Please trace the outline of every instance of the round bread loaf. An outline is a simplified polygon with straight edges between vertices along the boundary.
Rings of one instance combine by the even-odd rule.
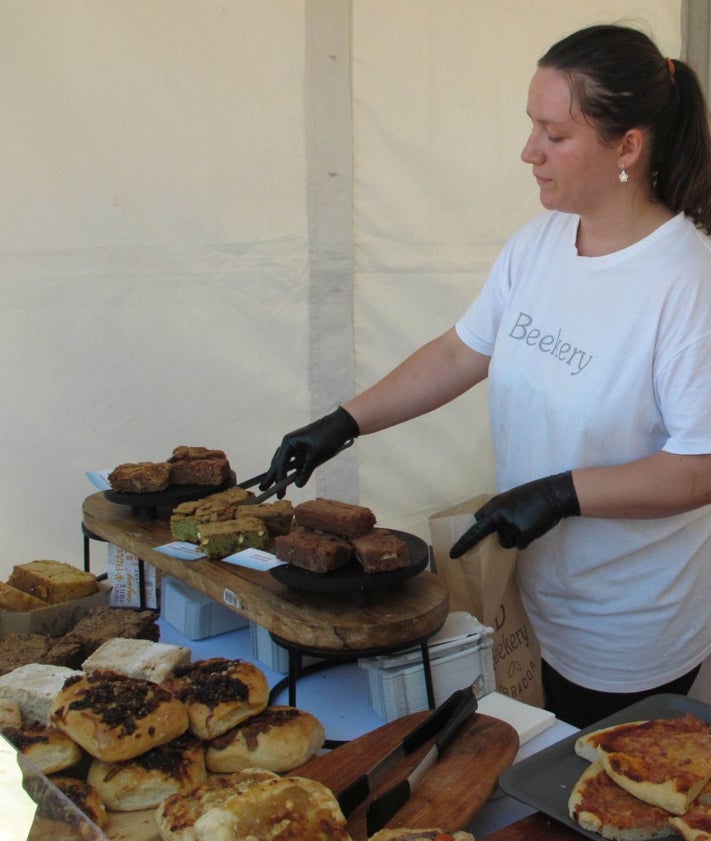
[[[51,781],[56,787],[99,827],[105,826],[108,820],[105,806],[97,790],[86,781],[63,775],[56,775],[51,777]]]
[[[206,780],[207,776],[204,759],[203,742],[191,734],[187,733],[170,742],[152,749],[131,760],[118,763],[112,763],[94,759],[90,766],[86,780],[97,790],[108,810],[122,812],[137,811],[156,807],[172,794],[184,794],[191,791]]]
[[[51,774],[68,769],[79,762],[85,754],[80,746],[69,736],[57,728],[37,721],[29,721],[18,727],[9,727],[4,729],[3,734],[23,756],[30,760],[36,768],[46,774]]]
[[[251,767],[267,769],[274,772],[291,771],[306,762],[325,742],[325,731],[319,720],[309,713],[290,706],[275,705],[267,707],[264,711],[242,722],[210,743],[206,752],[206,764],[209,772],[220,773],[232,772]]]
[[[276,774],[265,770],[252,768],[230,774],[209,775],[205,782],[188,794],[175,794],[166,798],[156,811],[155,816],[161,838],[165,841],[195,841],[194,823],[210,809],[220,805],[236,794],[264,780],[277,778]]]
[[[269,700],[269,687],[264,673],[252,663],[243,660],[222,658],[210,658],[175,668],[173,677],[164,682],[163,686],[167,688],[184,703],[188,713],[190,730],[200,738],[211,740],[224,733],[242,721],[264,710]]]
[[[68,679],[53,701],[50,712],[51,722],[80,745],[93,757],[108,762],[118,762],[131,759],[153,748],[177,738],[188,729],[188,715],[184,705],[167,689],[155,683],[106,671],[97,671],[87,675],[80,675]]]

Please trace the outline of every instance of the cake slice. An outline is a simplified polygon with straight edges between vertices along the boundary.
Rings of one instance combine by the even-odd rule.
[[[352,539],[359,537],[371,530],[375,526],[376,518],[372,511],[366,507],[324,498],[318,498],[296,505],[294,512],[296,524],[300,526],[337,535],[341,537]]]
[[[185,665],[191,661],[191,651],[187,647],[141,639],[111,638],[99,646],[82,664],[83,671],[87,673],[95,671],[112,671],[131,677],[161,683],[172,674],[176,667]]]
[[[170,483],[174,485],[197,485],[218,486],[227,481],[230,476],[230,465],[228,460],[223,458],[189,459],[172,462],[170,466]]]
[[[5,582],[0,582],[0,609],[14,611],[28,611],[49,606],[47,602],[21,590]]]
[[[199,524],[198,529],[199,544],[209,559],[221,559],[241,550],[249,548],[261,548],[269,535],[263,521],[257,518],[244,515],[238,519]]]
[[[92,595],[99,590],[98,582],[95,575],[66,563],[54,560],[35,560],[25,564],[15,565],[8,580],[8,584],[49,604],[58,604]]]
[[[300,568],[316,573],[327,573],[344,566],[352,561],[354,550],[352,545],[346,540],[336,535],[320,532],[297,526],[289,534],[278,536],[275,541],[277,558]]]
[[[238,506],[235,510],[235,516],[239,517],[245,515],[261,519],[267,528],[269,535],[273,537],[286,534],[291,530],[294,516],[294,505],[289,501],[284,499],[271,503],[262,503],[254,505],[246,505]]]
[[[170,521],[172,537],[176,540],[198,543],[198,526],[202,523],[234,519],[237,506],[243,505],[247,500],[254,497],[254,493],[236,486],[223,491],[215,493],[201,499],[186,502],[179,505],[173,510]]]
[[[409,552],[407,544],[389,530],[381,528],[375,528],[362,536],[353,540],[356,557],[366,574],[386,572],[406,567],[409,562]]]

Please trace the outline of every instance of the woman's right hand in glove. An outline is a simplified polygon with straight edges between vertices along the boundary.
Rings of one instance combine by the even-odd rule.
[[[335,411],[305,426],[286,434],[274,455],[271,464],[259,486],[262,491],[266,490],[274,484],[286,478],[287,474],[295,470],[297,474],[295,481],[296,487],[304,487],[316,467],[333,457],[345,444],[358,436],[360,432],[357,422],[344,408],[338,407]],[[283,498],[284,492],[280,492],[277,497]]]

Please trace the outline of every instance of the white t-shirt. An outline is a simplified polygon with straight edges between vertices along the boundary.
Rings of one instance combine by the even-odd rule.
[[[532,221],[509,240],[493,268],[484,289],[455,327],[461,339],[474,350],[491,356],[489,395],[499,491],[567,469],[623,463],[663,450],[679,454],[711,454],[711,244],[681,213],[643,240],[624,250],[600,257],[578,257],[575,245],[578,216],[549,212]],[[521,553],[517,567],[523,599],[547,661],[569,681],[605,692],[633,692],[656,687],[689,671],[711,653],[711,506],[680,515],[650,520],[567,518]]]

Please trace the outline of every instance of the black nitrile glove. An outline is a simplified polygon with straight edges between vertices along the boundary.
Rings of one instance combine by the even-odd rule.
[[[357,437],[360,431],[356,421],[344,408],[338,407],[335,411],[305,426],[286,434],[274,455],[270,466],[259,488],[263,491],[268,489],[271,485],[284,479],[289,472],[295,470],[298,474],[295,480],[296,487],[303,487],[309,479],[315,468],[331,458],[342,448],[345,443]],[[277,496],[283,497],[284,491]]]
[[[489,534],[497,531],[501,547],[524,549],[535,539],[540,537],[551,529],[564,517],[580,515],[580,508],[570,471],[528,482],[495,496],[475,513],[476,523],[459,538],[450,550],[450,558],[458,558]]]

